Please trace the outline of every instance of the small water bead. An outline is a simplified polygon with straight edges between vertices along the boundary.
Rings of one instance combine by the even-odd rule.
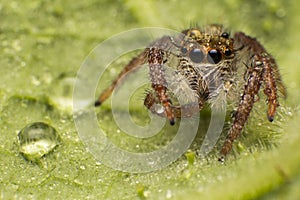
[[[50,152],[60,143],[60,139],[59,136],[56,131],[53,127],[43,122],[35,122],[30,124],[29,124],[22,129],[18,134],[19,146],[20,144],[19,149],[20,153],[24,156],[24,158],[30,161],[35,161],[39,159]]]
[[[164,112],[164,107],[161,105],[157,104],[153,105],[156,106],[154,108],[157,113],[160,114]]]
[[[52,89],[49,94],[49,98],[52,104],[64,111],[71,112],[72,112],[73,106],[73,89],[75,82],[76,79],[73,77],[68,76],[63,74],[62,76],[54,80],[52,85]],[[87,102],[82,102],[85,104],[87,104]]]
[[[166,193],[166,199],[168,199],[172,198],[172,191],[168,189]]]

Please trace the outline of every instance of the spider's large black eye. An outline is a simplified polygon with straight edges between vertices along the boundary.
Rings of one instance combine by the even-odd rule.
[[[215,49],[213,49],[209,51],[207,59],[209,60],[207,61],[213,64],[216,64],[220,62],[222,58],[222,54],[217,50]]]
[[[194,49],[190,51],[189,56],[192,61],[196,63],[199,63],[203,60],[204,56],[203,52],[199,49]]]

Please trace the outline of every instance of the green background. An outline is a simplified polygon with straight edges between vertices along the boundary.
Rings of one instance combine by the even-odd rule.
[[[163,1],[113,1],[103,0],[67,1],[49,0],[38,1],[26,0],[22,1],[2,0],[0,4],[0,150],[0,199],[185,199],[300,199],[300,175],[300,122],[299,104],[300,90],[300,60],[299,51],[300,40],[299,1],[274,0],[270,1],[257,0],[249,1],[242,0],[208,1],[177,0]],[[264,113],[265,107],[264,103],[259,104],[252,115],[244,134],[235,145],[234,151],[223,166],[217,162],[214,154],[204,158],[194,157],[195,151],[201,146],[196,141],[188,153],[163,170],[145,174],[133,174],[115,171],[99,163],[86,151],[77,134],[71,110],[72,88],[77,71],[87,55],[97,44],[113,35],[132,28],[153,27],[169,28],[180,31],[195,24],[202,26],[210,23],[221,23],[235,31],[243,31],[252,36],[257,37],[277,60],[285,84],[288,90],[287,100],[280,99],[281,105],[274,123],[268,123]],[[26,161],[18,152],[17,133],[27,124],[36,121],[44,121],[56,128],[62,139],[62,144],[51,153],[35,163]],[[104,129],[112,133],[118,129],[110,123],[110,104],[105,104],[102,109],[97,109],[100,117],[105,115],[103,122]],[[121,140],[125,145],[131,141],[121,137],[111,136],[116,142]],[[117,63],[116,72],[129,60]],[[108,79],[115,76],[113,69]],[[169,133],[164,137],[171,137]]]

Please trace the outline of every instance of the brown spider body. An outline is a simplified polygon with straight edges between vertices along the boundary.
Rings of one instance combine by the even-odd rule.
[[[239,136],[247,120],[258,95],[261,86],[263,85],[268,104],[267,115],[269,121],[273,121],[277,106],[279,106],[278,99],[278,89],[285,97],[286,93],[281,80],[277,65],[274,59],[257,40],[248,36],[241,32],[236,32],[232,38],[220,25],[211,25],[203,29],[193,28],[183,31],[181,35],[173,37],[169,36],[165,36],[155,41],[139,55],[132,60],[122,71],[109,88],[102,93],[95,105],[99,105],[108,98],[123,75],[134,70],[147,62],[149,65],[149,72],[153,90],[147,94],[144,103],[145,106],[154,113],[168,119],[172,126],[175,122],[175,118],[185,117],[189,117],[200,111],[206,102],[212,105],[218,105],[222,101],[229,99],[237,102],[237,107],[232,124],[221,151],[222,159],[231,150],[233,141]],[[158,112],[156,105],[163,106],[163,112]],[[174,69],[170,74],[166,65]],[[180,103],[171,103],[175,99],[179,100]]]

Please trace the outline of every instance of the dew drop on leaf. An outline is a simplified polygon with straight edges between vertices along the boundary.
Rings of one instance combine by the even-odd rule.
[[[29,124],[22,129],[18,134],[19,146],[19,151],[24,157],[26,159],[30,161],[36,161],[53,150],[60,142],[60,139],[55,128],[43,122],[35,122],[30,124]]]

